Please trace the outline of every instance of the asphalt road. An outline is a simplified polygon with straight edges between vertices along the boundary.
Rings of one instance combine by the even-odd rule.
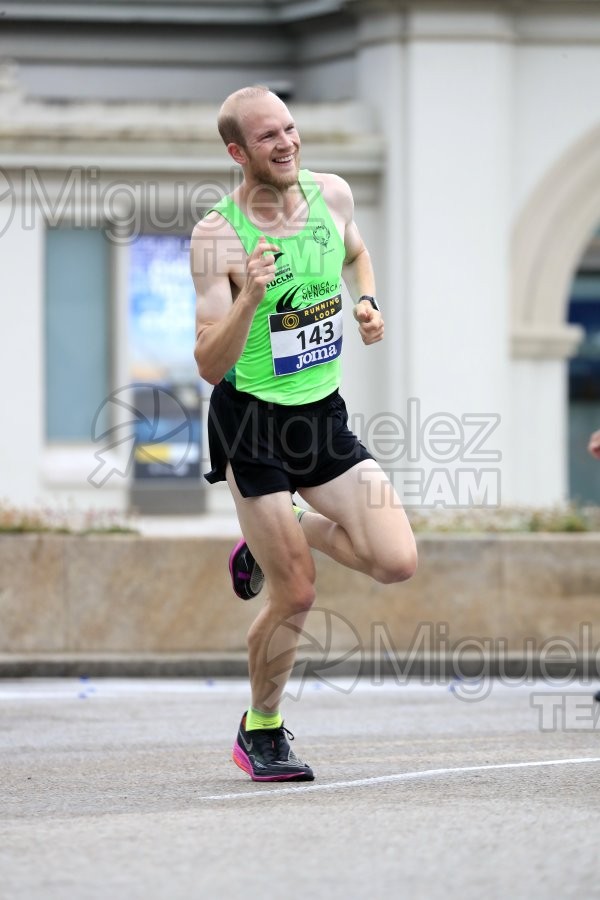
[[[292,785],[255,784],[231,762],[230,748],[247,699],[247,686],[239,681],[144,680],[0,680],[0,899],[5,900],[187,900],[191,898],[441,898],[600,897],[599,837],[600,833],[600,706],[591,700],[597,685],[526,684],[355,684],[339,680],[331,687],[316,681],[294,687],[284,706],[286,724],[296,734],[295,749],[315,769],[315,783]]]

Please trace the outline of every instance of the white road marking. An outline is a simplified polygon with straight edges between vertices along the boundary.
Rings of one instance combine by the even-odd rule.
[[[405,781],[477,772],[522,769],[549,766],[572,765],[591,763],[600,763],[600,756],[590,758],[577,758],[479,765],[450,768],[444,768],[407,772],[346,781],[342,781],[323,784],[298,784],[294,786],[270,788],[264,789],[257,785],[256,789],[252,791],[201,796],[197,800],[204,801],[237,800],[244,798],[258,798],[269,795],[279,795],[336,790]]]

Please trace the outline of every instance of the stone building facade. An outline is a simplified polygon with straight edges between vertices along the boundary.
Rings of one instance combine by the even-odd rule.
[[[392,474],[408,505],[495,503],[551,504],[570,496],[569,457],[578,454],[585,467],[582,433],[569,441],[569,359],[577,353],[585,332],[568,318],[575,273],[600,271],[600,10],[596,3],[547,0],[435,2],[424,0],[257,0],[55,3],[5,2],[0,34],[0,244],[2,309],[0,495],[16,504],[55,501],[126,508],[136,487],[131,440],[106,437],[119,418],[118,393],[133,382],[194,385],[192,322],[189,360],[177,358],[167,373],[153,354],[132,364],[133,245],[139,236],[185,238],[204,210],[237,180],[214,126],[218,107],[227,93],[246,83],[266,83],[286,99],[301,129],[304,165],[316,171],[335,171],[349,181],[355,195],[357,220],[373,256],[386,324],[385,344],[365,350],[347,321],[344,391],[355,425]],[[227,496],[194,477],[164,484],[165,509],[227,509]],[[600,498],[600,478],[591,462],[583,474]],[[583,431],[600,407],[588,405]],[[208,392],[200,389],[200,411]]]

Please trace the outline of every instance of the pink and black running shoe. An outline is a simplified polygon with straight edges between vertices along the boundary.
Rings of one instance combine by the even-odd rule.
[[[229,559],[229,568],[233,589],[237,596],[244,600],[249,600],[255,597],[261,590],[264,584],[264,574],[252,554],[245,540],[242,538],[231,552]]]
[[[237,738],[233,748],[233,759],[237,766],[248,774],[253,781],[314,781],[314,775],[312,769],[298,758],[290,747],[287,739],[294,740],[293,734],[282,725],[275,729],[262,729],[245,731],[246,713],[244,713],[240,725]]]

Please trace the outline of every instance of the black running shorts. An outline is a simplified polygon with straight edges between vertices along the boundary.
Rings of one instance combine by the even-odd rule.
[[[347,426],[348,416],[345,403],[337,391],[314,403],[286,406],[260,400],[250,394],[237,391],[230,383],[223,381],[214,388],[209,406],[208,423],[209,450],[212,470],[204,476],[210,484],[225,480],[226,466],[230,463],[238,487],[243,497],[259,496],[280,491],[294,492],[299,488],[323,484],[340,475],[361,461],[374,458]]]

